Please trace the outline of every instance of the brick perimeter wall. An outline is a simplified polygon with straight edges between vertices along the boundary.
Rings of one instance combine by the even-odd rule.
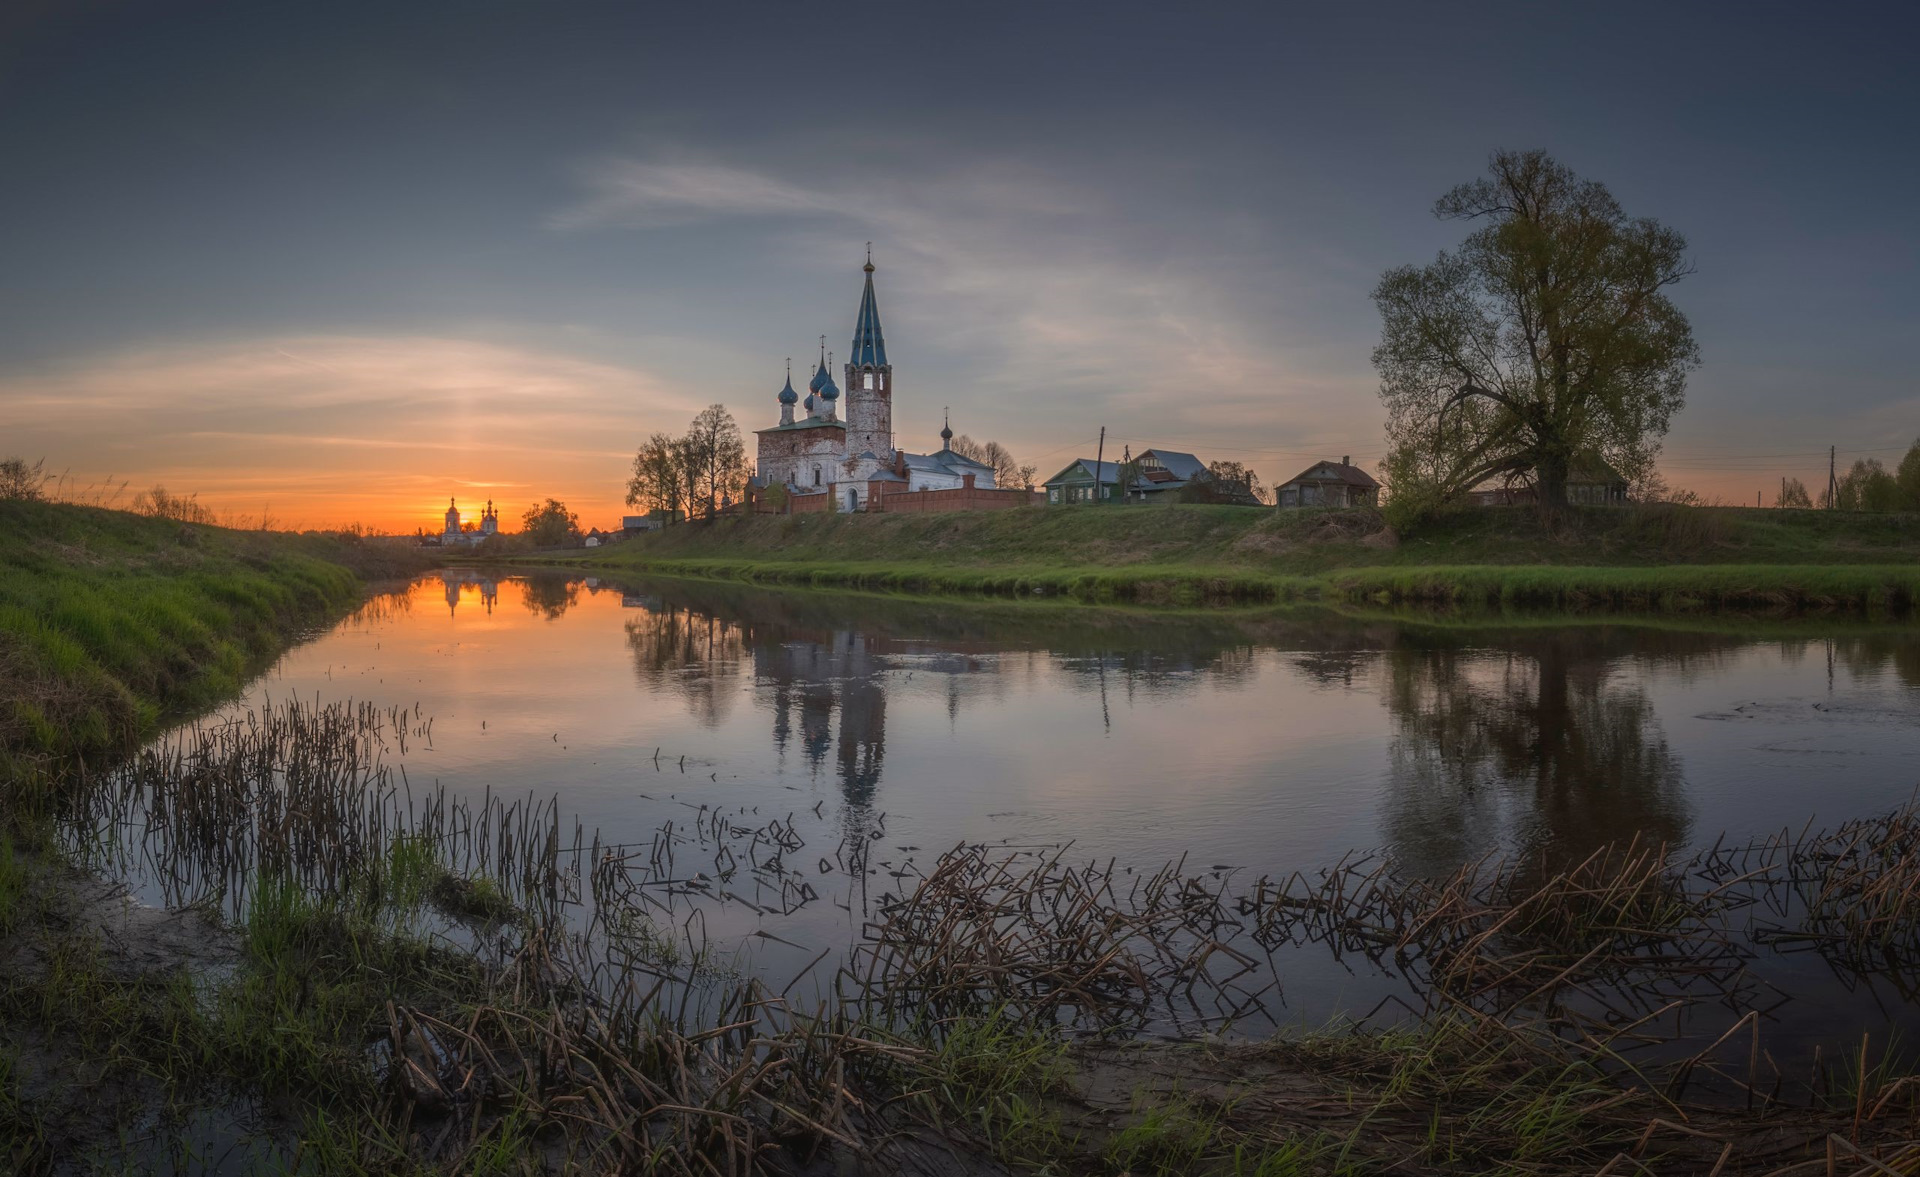
[[[875,510],[885,513],[1004,509],[1044,503],[1044,492],[1032,492],[1016,489],[956,488],[955,489],[910,491],[886,490],[870,497]],[[885,487],[885,483],[875,483],[879,487]]]
[[[943,511],[988,510],[1045,505],[1045,492],[1014,489],[964,488],[915,491],[900,490],[897,483],[868,482],[862,496],[862,513],[905,513]],[[845,483],[829,484],[826,493],[790,494],[784,510],[775,508],[761,492],[753,496],[751,510],[758,514],[794,514],[825,513],[844,491]]]

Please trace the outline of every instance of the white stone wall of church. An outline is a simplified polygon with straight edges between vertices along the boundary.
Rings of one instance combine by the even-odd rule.
[[[764,482],[792,485],[803,489],[822,488],[837,479],[837,469],[843,457],[843,434],[839,429],[817,429],[770,432],[760,435],[757,471]]]
[[[910,491],[957,489],[964,485],[961,476],[910,468],[908,486]]]

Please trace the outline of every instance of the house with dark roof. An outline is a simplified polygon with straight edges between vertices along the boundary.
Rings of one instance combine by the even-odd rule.
[[[1195,481],[1211,478],[1208,467],[1192,453],[1160,449],[1146,449],[1134,460],[1138,468],[1137,486],[1155,492],[1178,489]]]
[[[1117,462],[1076,459],[1054,476],[1043,482],[1047,505],[1063,505],[1075,503],[1118,500],[1119,494],[1119,468]]]
[[[1574,456],[1569,465],[1566,488],[1568,502],[1577,505],[1619,505],[1627,503],[1627,479],[1596,453],[1589,451]],[[1508,477],[1504,482],[1483,484],[1469,492],[1468,498],[1474,505],[1487,506],[1532,504],[1538,501],[1536,478],[1532,471]]]
[[[1048,505],[1095,501],[1096,485],[1100,501],[1124,501],[1142,503],[1186,501],[1179,492],[1216,481],[1207,464],[1191,453],[1151,447],[1120,462],[1077,459],[1042,485],[1046,488]],[[1207,501],[1242,501],[1231,494]],[[1126,483],[1124,491],[1120,484],[1124,476]],[[1258,502],[1248,495],[1245,501]]]
[[[1377,506],[1380,483],[1351,463],[1350,457],[1344,456],[1339,462],[1321,461],[1276,488],[1275,504],[1281,508]]]

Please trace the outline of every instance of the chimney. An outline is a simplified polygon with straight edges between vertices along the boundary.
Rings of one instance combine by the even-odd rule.
[[[1342,466],[1347,466],[1351,464],[1351,457],[1350,456],[1343,456],[1342,461]]]

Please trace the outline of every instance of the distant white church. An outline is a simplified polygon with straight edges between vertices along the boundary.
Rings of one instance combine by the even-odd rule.
[[[462,532],[461,515],[452,497],[445,515],[445,523],[441,541],[442,546],[477,544],[498,532],[498,517],[490,498],[483,511],[478,530],[473,532]]]
[[[838,510],[865,510],[873,493],[891,495],[895,491],[956,490],[968,485],[983,489],[994,488],[994,468],[952,451],[950,424],[943,422],[941,450],[928,454],[913,454],[895,449],[892,427],[893,372],[886,355],[873,280],[875,269],[870,256],[863,268],[866,276],[849,358],[843,369],[846,386],[845,420],[837,415],[842,392],[832,379],[830,357],[824,347],[804,401],[792,387],[791,372],[777,396],[780,412],[779,424],[758,431],[757,471],[752,483],[757,494],[771,487],[784,487],[790,496],[806,496],[836,493]],[[806,414],[797,417],[796,405]]]

